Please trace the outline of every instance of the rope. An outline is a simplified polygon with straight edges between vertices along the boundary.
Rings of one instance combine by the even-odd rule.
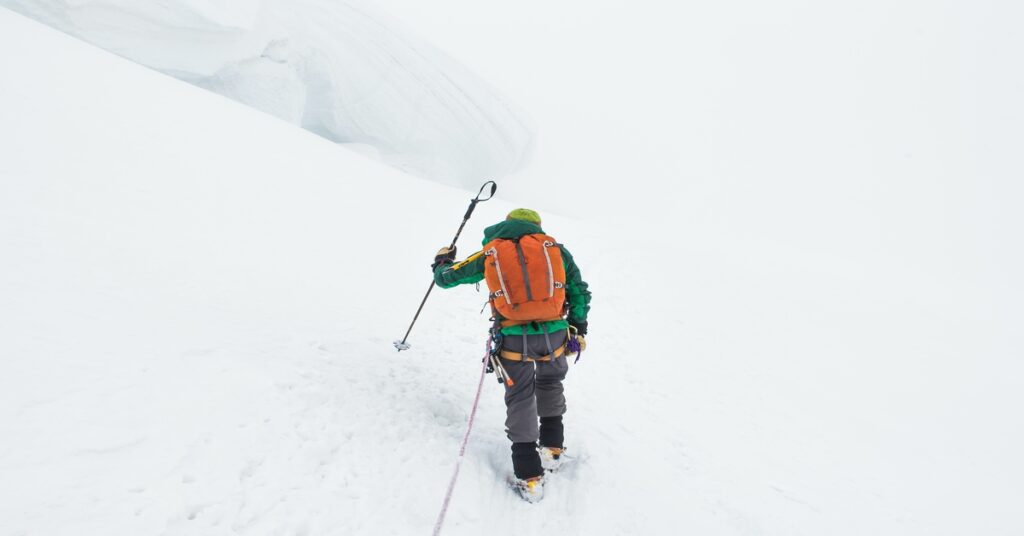
[[[462,441],[454,471],[449,484],[440,513],[434,527],[433,535],[438,536],[441,531],[446,513],[449,507],[454,488],[457,480],[474,421],[480,399],[481,394],[487,367],[488,358],[490,353],[490,337],[487,346],[487,354],[484,358],[477,390],[469,418],[465,435]]]

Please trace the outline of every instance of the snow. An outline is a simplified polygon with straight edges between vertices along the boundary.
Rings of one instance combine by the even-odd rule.
[[[526,3],[493,16],[478,4],[448,0],[429,6],[391,0],[385,6],[526,106],[537,119],[540,144],[532,166],[499,182],[498,197],[479,206],[460,240],[466,253],[487,226],[517,205],[544,206],[545,229],[570,247],[595,295],[588,349],[568,377],[567,442],[575,461],[551,479],[543,503],[527,505],[502,483],[510,470],[500,387],[488,376],[444,534],[1019,534],[1024,461],[1022,334],[1021,186],[1019,72],[997,68],[1020,47],[1011,7],[863,3],[840,13],[796,5],[697,7],[654,18],[641,8]],[[0,63],[0,367],[0,534],[404,534],[429,532],[441,506],[475,392],[487,321],[477,314],[485,298],[468,287],[433,293],[403,353],[393,351],[429,282],[427,266],[437,248],[447,244],[480,180],[468,192],[417,179],[267,116],[0,10]],[[206,4],[215,27],[246,25],[240,4]],[[608,27],[630,30],[609,40]]]
[[[449,184],[471,187],[489,177],[504,176],[526,163],[534,140],[529,118],[494,89],[371,4],[357,0],[280,0],[139,2],[130,0],[1,0],[1,4],[110,51],[274,115],[337,142],[374,146],[376,155],[399,168]]]

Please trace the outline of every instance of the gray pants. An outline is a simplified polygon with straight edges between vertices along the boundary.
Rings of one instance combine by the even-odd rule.
[[[563,415],[566,410],[566,402],[562,383],[568,371],[568,360],[565,356],[549,361],[526,362],[504,359],[500,360],[515,384],[510,387],[505,383],[505,401],[507,410],[506,431],[509,438],[513,443],[528,442],[536,442],[539,437],[539,417],[550,417]],[[528,335],[526,343],[533,355],[548,355],[547,344],[543,335]],[[518,352],[522,352],[522,337],[512,336],[504,340],[503,348]],[[551,343],[557,348],[565,342],[566,337],[564,332],[550,334]]]

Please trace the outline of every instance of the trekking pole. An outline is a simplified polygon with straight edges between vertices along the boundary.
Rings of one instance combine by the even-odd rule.
[[[470,204],[458,229],[448,249],[453,249],[464,227],[470,218],[478,202],[486,201],[492,198],[496,191],[497,187],[495,181],[488,181],[483,184],[475,198],[471,200]],[[394,341],[394,345],[398,351],[406,350],[412,347],[406,341],[426,302],[431,292],[435,285],[435,281],[432,281],[405,335],[401,341]],[[490,186],[490,191],[486,198],[481,197],[489,184]]]

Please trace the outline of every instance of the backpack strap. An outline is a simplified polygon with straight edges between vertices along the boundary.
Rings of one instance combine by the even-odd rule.
[[[497,290],[491,295],[492,299],[499,297],[504,297],[506,303],[511,304],[509,293],[506,287],[500,264],[497,258],[497,249],[493,245],[493,241],[487,245],[491,246],[483,252],[485,256],[493,256],[495,269],[496,269],[499,282],[501,288]]]
[[[545,322],[542,326],[543,331],[545,340],[547,347],[548,353],[549,355],[554,354],[554,350],[553,350],[550,338],[549,330],[547,325]],[[524,331],[525,334],[525,330]]]
[[[533,301],[533,298],[530,280],[524,252],[519,238],[511,239],[515,246],[517,257],[517,259],[521,269],[525,287],[527,301]]]

